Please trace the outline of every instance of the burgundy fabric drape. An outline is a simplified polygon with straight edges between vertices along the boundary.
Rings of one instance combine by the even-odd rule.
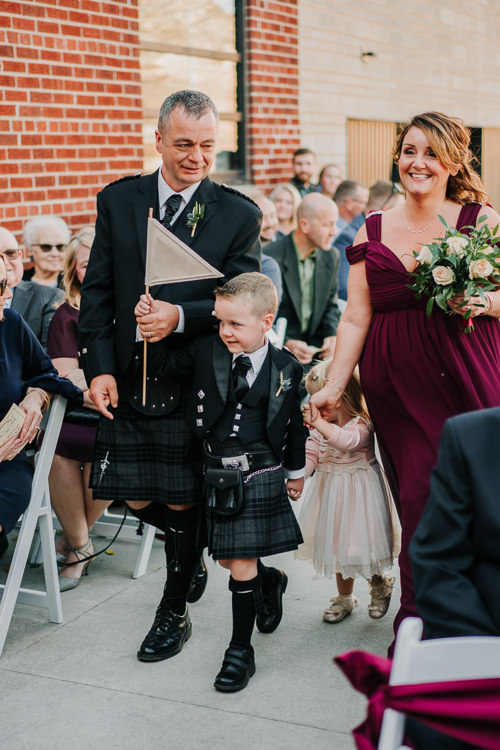
[[[334,661],[355,688],[369,698],[367,719],[352,731],[358,750],[377,750],[384,709],[390,708],[403,713],[441,732],[488,750],[497,750],[500,746],[500,678],[492,678],[406,685],[388,685],[392,660],[369,653],[356,650],[335,657]]]

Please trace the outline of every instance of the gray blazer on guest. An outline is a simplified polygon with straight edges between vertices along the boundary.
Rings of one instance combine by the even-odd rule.
[[[60,289],[21,280],[13,290],[13,296],[11,308],[19,313],[35,334],[42,346],[46,349],[48,334],[49,324],[58,306],[63,300],[64,292]]]

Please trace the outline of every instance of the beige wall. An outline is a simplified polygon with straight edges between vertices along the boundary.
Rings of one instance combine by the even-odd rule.
[[[302,143],[316,151],[319,165],[336,160],[345,170],[347,163],[347,118],[398,122],[418,112],[435,109],[462,117],[469,126],[500,128],[500,2],[495,0],[357,0],[299,0],[299,29],[300,111]],[[361,50],[375,52],[375,57],[361,59]],[[495,153],[500,159],[500,148]]]

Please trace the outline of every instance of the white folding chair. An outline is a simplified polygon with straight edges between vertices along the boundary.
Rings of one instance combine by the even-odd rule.
[[[398,685],[500,677],[500,638],[477,636],[436,639],[421,641],[423,622],[418,618],[406,618],[401,624],[397,636],[389,684]],[[378,750],[402,750],[407,747],[402,745],[406,715],[389,708],[385,710],[378,746]]]
[[[144,575],[146,571],[157,528],[148,524],[144,524],[143,533],[142,537],[137,535],[137,530],[139,522],[135,517],[128,515],[119,533],[119,539],[126,539],[131,541],[140,542],[139,552],[133,573],[132,578],[137,579]],[[123,517],[123,513],[116,514],[106,509],[102,517],[95,522],[92,528],[92,534],[113,537],[118,529]]]
[[[0,608],[0,656],[6,639],[16,602],[48,608],[50,622],[62,623],[62,609],[54,544],[53,539],[54,535],[48,483],[48,478],[65,411],[66,400],[60,395],[54,397],[50,408],[44,416],[42,426],[45,430],[41,448],[36,456],[30,503],[24,514],[6,582],[0,586],[1,593]],[[37,523],[40,530],[45,586],[45,590],[20,588]]]

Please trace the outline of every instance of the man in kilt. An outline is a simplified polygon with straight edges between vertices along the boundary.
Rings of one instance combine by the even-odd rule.
[[[209,552],[224,567],[230,570],[229,587],[232,593],[233,630],[230,642],[214,684],[218,691],[234,692],[245,687],[256,670],[251,638],[256,616],[259,629],[269,621],[262,591],[263,582],[278,580],[286,586],[286,574],[262,564],[259,557],[296,549],[303,539],[287,496],[296,501],[300,497],[304,483],[306,430],[302,420],[299,389],[304,369],[290,352],[273,348],[265,335],[271,329],[278,302],[276,290],[270,279],[259,273],[244,273],[216,289],[215,313],[219,322],[219,335],[200,338],[181,350],[169,351],[160,343],[152,347],[151,355],[155,372],[167,376],[177,373],[193,379],[188,407],[188,421],[204,446],[205,531]],[[137,316],[147,315],[153,300],[144,295],[136,308]]]
[[[144,336],[151,343],[162,341],[169,350],[213,329],[213,279],[153,287],[151,312],[138,322],[133,313],[144,287],[148,216],[151,207],[155,217],[229,279],[245,271],[257,271],[261,265],[259,236],[261,212],[250,199],[228,187],[214,183],[208,176],[214,159],[218,124],[217,110],[209,97],[199,92],[187,90],[171,94],[161,106],[155,139],[163,164],[154,174],[125,178],[109,185],[97,195],[96,235],[83,287],[79,324],[81,360],[90,388],[90,395],[101,413],[91,483],[95,498],[124,501],[137,517],[164,530],[168,580],[153,624],[137,654],[143,662],[164,659],[179,653],[192,630],[186,603],[190,587],[200,559],[200,551],[195,542],[201,489],[200,452],[186,423],[186,388],[180,379],[157,379],[150,367],[146,405],[142,408],[140,360]],[[207,571],[200,575],[202,593]]]

